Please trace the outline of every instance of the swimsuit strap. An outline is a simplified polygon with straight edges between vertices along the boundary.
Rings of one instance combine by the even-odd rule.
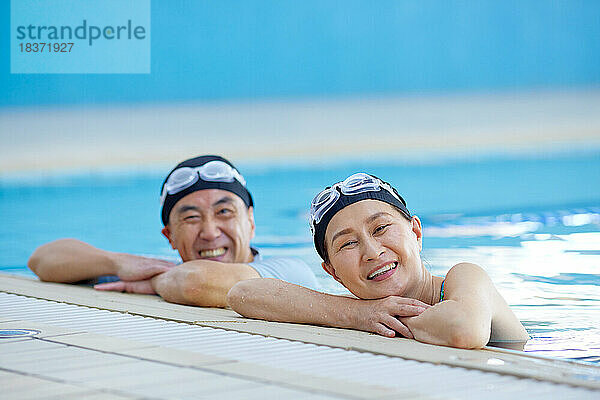
[[[445,279],[444,279],[441,285],[440,300],[440,302],[442,302],[444,297],[444,287]]]

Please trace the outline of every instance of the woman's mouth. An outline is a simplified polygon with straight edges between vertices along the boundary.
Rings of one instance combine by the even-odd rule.
[[[380,281],[385,279],[392,275],[395,271],[398,265],[398,262],[392,262],[378,268],[370,273],[367,277],[368,280]]]
[[[212,259],[217,258],[225,254],[227,250],[227,248],[223,247],[219,247],[219,248],[200,250],[199,254],[200,258],[205,259]]]

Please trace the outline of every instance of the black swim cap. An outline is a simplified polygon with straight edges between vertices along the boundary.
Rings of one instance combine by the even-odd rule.
[[[253,200],[251,194],[246,188],[244,180],[232,163],[222,157],[214,155],[204,155],[181,162],[171,170],[163,182],[161,189],[161,197],[162,205],[161,216],[164,226],[168,225],[170,212],[177,202],[182,198],[193,192],[206,189],[221,189],[235,194],[243,200],[247,207],[253,206]],[[196,168],[212,161],[219,161],[225,163],[235,170],[241,179],[234,179],[230,182],[211,180],[205,180],[199,175],[197,181],[181,190],[171,194],[167,193],[165,189],[166,184],[173,172],[181,168],[187,167]],[[194,173],[198,176],[198,171]]]
[[[315,222],[315,217],[311,208],[311,228],[316,251],[324,261],[327,260],[325,245],[325,235],[327,227],[332,218],[341,210],[346,207],[357,202],[370,199],[384,202],[398,208],[407,219],[411,219],[411,215],[406,206],[406,202],[390,184],[372,175],[364,174],[379,182],[381,186],[376,190],[368,190],[353,194],[344,194],[338,185],[343,182],[339,182],[324,190],[330,189],[335,190],[339,193],[339,197],[321,217],[319,222]]]

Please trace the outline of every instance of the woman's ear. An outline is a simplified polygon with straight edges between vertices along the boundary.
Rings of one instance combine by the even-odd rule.
[[[325,262],[322,263],[322,268],[337,281],[343,285],[342,281],[337,276],[334,269],[329,263]]]
[[[419,246],[419,251],[422,251],[422,241],[423,237],[422,231],[422,227],[420,219],[419,219],[416,215],[411,218],[412,230],[413,232],[416,236],[417,242]]]

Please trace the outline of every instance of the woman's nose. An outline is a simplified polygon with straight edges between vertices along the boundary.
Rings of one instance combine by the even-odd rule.
[[[371,261],[379,259],[385,252],[385,250],[381,244],[376,240],[371,238],[363,241],[363,250],[362,252],[364,261]]]

